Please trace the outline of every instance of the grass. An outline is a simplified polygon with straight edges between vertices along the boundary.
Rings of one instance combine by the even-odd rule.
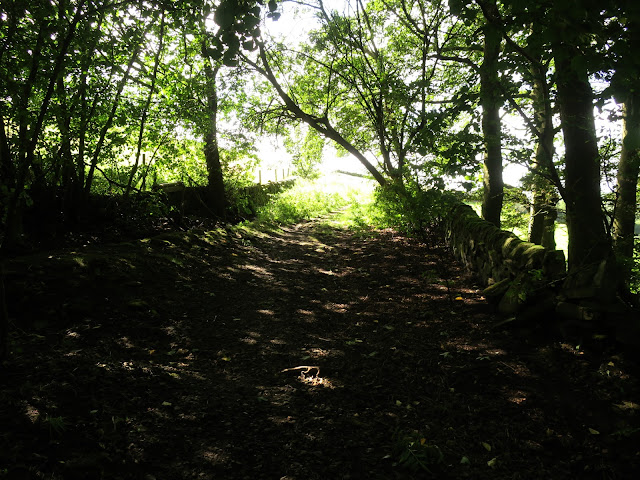
[[[375,185],[373,181],[341,174],[333,173],[324,176],[314,181],[299,180],[293,188],[275,195],[270,203],[259,210],[257,219],[250,223],[257,225],[269,225],[274,226],[290,224],[324,216],[331,212],[335,214],[324,220],[327,227],[349,229],[362,236],[373,236],[375,228],[386,224],[383,211],[376,206],[374,193]],[[557,222],[555,231],[556,249],[565,251],[565,259],[568,253],[568,239],[567,224]],[[524,240],[528,239],[526,228],[516,227],[509,230]],[[480,202],[470,202],[471,206],[479,213]],[[527,215],[523,213],[523,223]]]
[[[363,206],[372,201],[373,184],[369,181],[338,174],[332,174],[320,178],[314,181],[300,180],[292,188],[274,195],[270,202],[259,210],[255,222],[259,224],[278,225],[291,224],[323,216],[329,213],[341,211],[339,223],[347,224],[352,223],[364,222]]]
[[[349,229],[362,237],[375,237],[375,229],[388,224],[388,219],[380,205],[376,205],[374,192],[376,187],[373,181],[341,174],[333,173],[322,177],[314,181],[299,180],[293,188],[274,195],[270,203],[260,209],[256,220],[240,225],[242,229],[261,229],[296,223],[302,221],[327,216],[323,221],[328,231],[333,228]],[[565,251],[565,259],[568,255],[568,239],[567,224],[557,222],[555,231],[556,249]],[[523,212],[521,220],[510,218],[518,225],[510,230],[523,240],[527,240],[526,221],[527,214]],[[632,283],[632,291],[640,291],[639,262],[636,261]],[[472,207],[478,211],[480,207],[479,202],[471,202]]]

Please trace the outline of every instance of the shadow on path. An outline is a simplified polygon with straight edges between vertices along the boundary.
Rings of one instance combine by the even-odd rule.
[[[431,248],[386,230],[363,236],[319,222],[310,222],[267,233],[240,230],[206,241],[194,235],[171,235],[94,254],[68,252],[45,261],[27,276],[14,275],[14,287],[43,292],[35,307],[15,301],[14,354],[1,373],[0,475],[8,478],[287,479],[499,478],[631,478],[639,465],[637,381],[619,369],[623,359],[585,353],[565,343],[530,344],[492,326],[496,322],[471,278],[462,272],[444,247]],[[61,317],[37,331],[39,314]]]

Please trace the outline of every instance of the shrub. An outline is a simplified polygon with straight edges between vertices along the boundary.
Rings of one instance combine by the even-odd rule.
[[[421,235],[439,225],[456,197],[456,193],[433,189],[423,190],[415,184],[404,185],[392,184],[388,186],[377,188],[375,196],[375,204],[379,214],[376,221],[382,226],[393,227],[404,233]]]

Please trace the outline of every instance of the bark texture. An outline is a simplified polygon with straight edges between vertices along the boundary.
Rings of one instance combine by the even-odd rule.
[[[8,314],[6,304],[6,299],[4,283],[4,273],[1,263],[0,266],[0,362],[6,358],[8,351]]]
[[[502,99],[498,73],[498,61],[501,48],[502,37],[500,31],[489,22],[484,26],[484,54],[483,63],[480,69],[481,86],[482,123],[484,142],[483,181],[484,186],[482,210],[483,218],[500,228],[500,219],[503,202],[503,192],[504,186],[502,174],[501,129],[500,108],[502,104]],[[496,9],[495,2],[489,3],[484,8]]]
[[[546,72],[539,66],[532,67],[533,87],[534,124],[538,134],[538,141],[535,156],[531,163],[531,167],[535,174],[533,185],[533,201],[531,207],[531,215],[529,229],[529,241],[543,246],[548,249],[555,250],[555,221],[557,217],[556,204],[558,200],[554,187],[549,179],[552,175],[554,146],[553,144],[554,138],[551,103],[546,88]]]
[[[218,102],[216,79],[220,66],[211,67],[208,63],[204,71],[207,77],[207,94],[209,121],[209,126],[205,141],[205,156],[208,175],[208,204],[214,215],[220,218],[224,218],[226,210],[227,203],[217,135],[217,124]]]
[[[554,54],[557,76],[557,100],[559,105],[565,146],[565,190],[569,239],[568,263],[570,272],[592,264],[599,264],[610,257],[611,247],[605,226],[605,218],[601,206],[600,181],[600,158],[597,143],[593,110],[593,95],[586,69],[577,68],[574,60],[580,56],[578,49],[563,42],[554,46]]]
[[[633,259],[634,240],[637,206],[637,192],[638,178],[640,171],[640,95],[636,93],[630,96],[624,105],[623,114],[624,123],[623,142],[617,176],[618,192],[616,209],[614,219],[614,245],[617,254],[629,261]]]

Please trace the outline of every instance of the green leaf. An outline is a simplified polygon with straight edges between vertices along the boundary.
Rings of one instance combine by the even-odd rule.
[[[485,442],[482,442],[482,446],[489,452],[491,452],[492,448],[491,445]]]
[[[235,14],[228,6],[228,4],[221,4],[216,10],[214,17],[214,22],[219,25],[221,29],[225,29],[229,27],[234,23],[235,19]]]
[[[469,461],[468,457],[464,456],[461,459],[460,464],[470,464],[470,459]]]

